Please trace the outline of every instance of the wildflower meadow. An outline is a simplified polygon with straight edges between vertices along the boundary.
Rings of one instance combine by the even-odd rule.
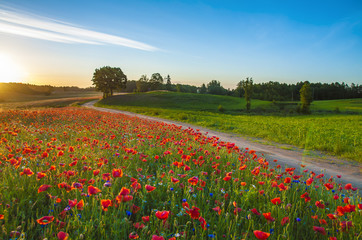
[[[0,112],[0,239],[150,239],[154,240],[173,239],[362,239],[362,201],[358,189],[348,183],[342,183],[343,175],[326,178],[322,172],[312,172],[304,164],[297,169],[278,165],[277,159],[269,163],[262,155],[257,155],[254,150],[219,140],[216,136],[205,135],[196,129],[183,129],[178,126],[112,113],[104,113],[81,108],[52,109],[20,111],[9,110]]]

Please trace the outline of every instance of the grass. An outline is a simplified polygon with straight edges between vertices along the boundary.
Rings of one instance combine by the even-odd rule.
[[[358,98],[360,99],[346,99],[336,100],[318,101],[312,102],[311,109],[313,111],[324,111],[345,112],[355,112],[362,113],[362,98]]]
[[[362,231],[361,198],[358,190],[349,184],[342,184],[340,178],[326,179],[323,174],[310,172],[303,165],[300,169],[286,168],[268,162],[252,150],[240,149],[232,144],[221,142],[215,137],[208,137],[192,129],[184,130],[175,126],[123,115],[94,111],[82,108],[56,108],[36,110],[12,110],[0,112],[0,239],[63,239],[126,239],[179,240],[216,239],[264,239],[328,239],[333,236],[339,239],[360,239]]]
[[[289,115],[284,113],[270,114],[275,112],[276,107],[274,103],[258,100],[252,101],[252,114],[240,114],[242,107],[243,109],[244,99],[222,96],[160,92],[154,92],[143,94],[132,94],[116,96],[106,99],[100,101],[96,106],[112,108],[135,112],[147,115],[152,115],[174,120],[186,122],[205,127],[221,131],[231,132],[247,136],[260,138],[275,142],[289,144],[309,150],[319,150],[337,156],[354,160],[362,163],[362,116],[359,114],[347,115],[349,114],[338,114],[329,112],[331,104],[329,100],[327,104],[318,102],[314,103],[316,107],[325,111],[325,114],[300,115],[296,114]],[[340,101],[340,104],[344,103],[342,110],[349,109],[353,101]],[[224,113],[219,113],[217,109],[220,104],[225,108]],[[270,113],[268,114],[257,114],[264,109]],[[355,102],[360,102],[358,98]]]

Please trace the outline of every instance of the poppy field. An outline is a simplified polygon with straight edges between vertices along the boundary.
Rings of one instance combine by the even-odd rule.
[[[269,162],[252,150],[221,141],[215,136],[204,135],[196,129],[182,129],[178,126],[112,113],[106,113],[80,108],[63,108],[26,111],[0,111],[0,239],[158,239],[330,239],[362,239],[362,202],[358,189],[348,183],[342,183],[343,175],[326,178],[322,172],[311,172],[304,164],[298,169],[278,165],[278,161]]]

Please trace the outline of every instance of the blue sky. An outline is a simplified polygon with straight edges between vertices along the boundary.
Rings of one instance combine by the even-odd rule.
[[[239,80],[252,76],[255,82],[276,81],[290,83],[308,80],[312,82],[341,82],[362,84],[362,1],[221,1],[90,1],[51,1],[35,0],[29,1],[5,0],[0,2],[0,54],[13,62],[13,69],[21,69],[23,79],[27,82],[41,84],[90,86],[94,69],[108,65],[122,68],[129,79],[136,80],[143,74],[149,75],[158,71],[163,76],[170,74],[172,82],[190,84],[199,86],[214,79],[219,80],[225,88],[234,88]],[[0,68],[0,81],[7,81],[2,78]]]

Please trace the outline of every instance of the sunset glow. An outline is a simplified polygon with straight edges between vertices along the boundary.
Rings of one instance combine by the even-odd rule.
[[[4,54],[0,54],[0,82],[24,82],[25,80],[26,74],[24,70],[16,63],[14,61],[12,58]]]

